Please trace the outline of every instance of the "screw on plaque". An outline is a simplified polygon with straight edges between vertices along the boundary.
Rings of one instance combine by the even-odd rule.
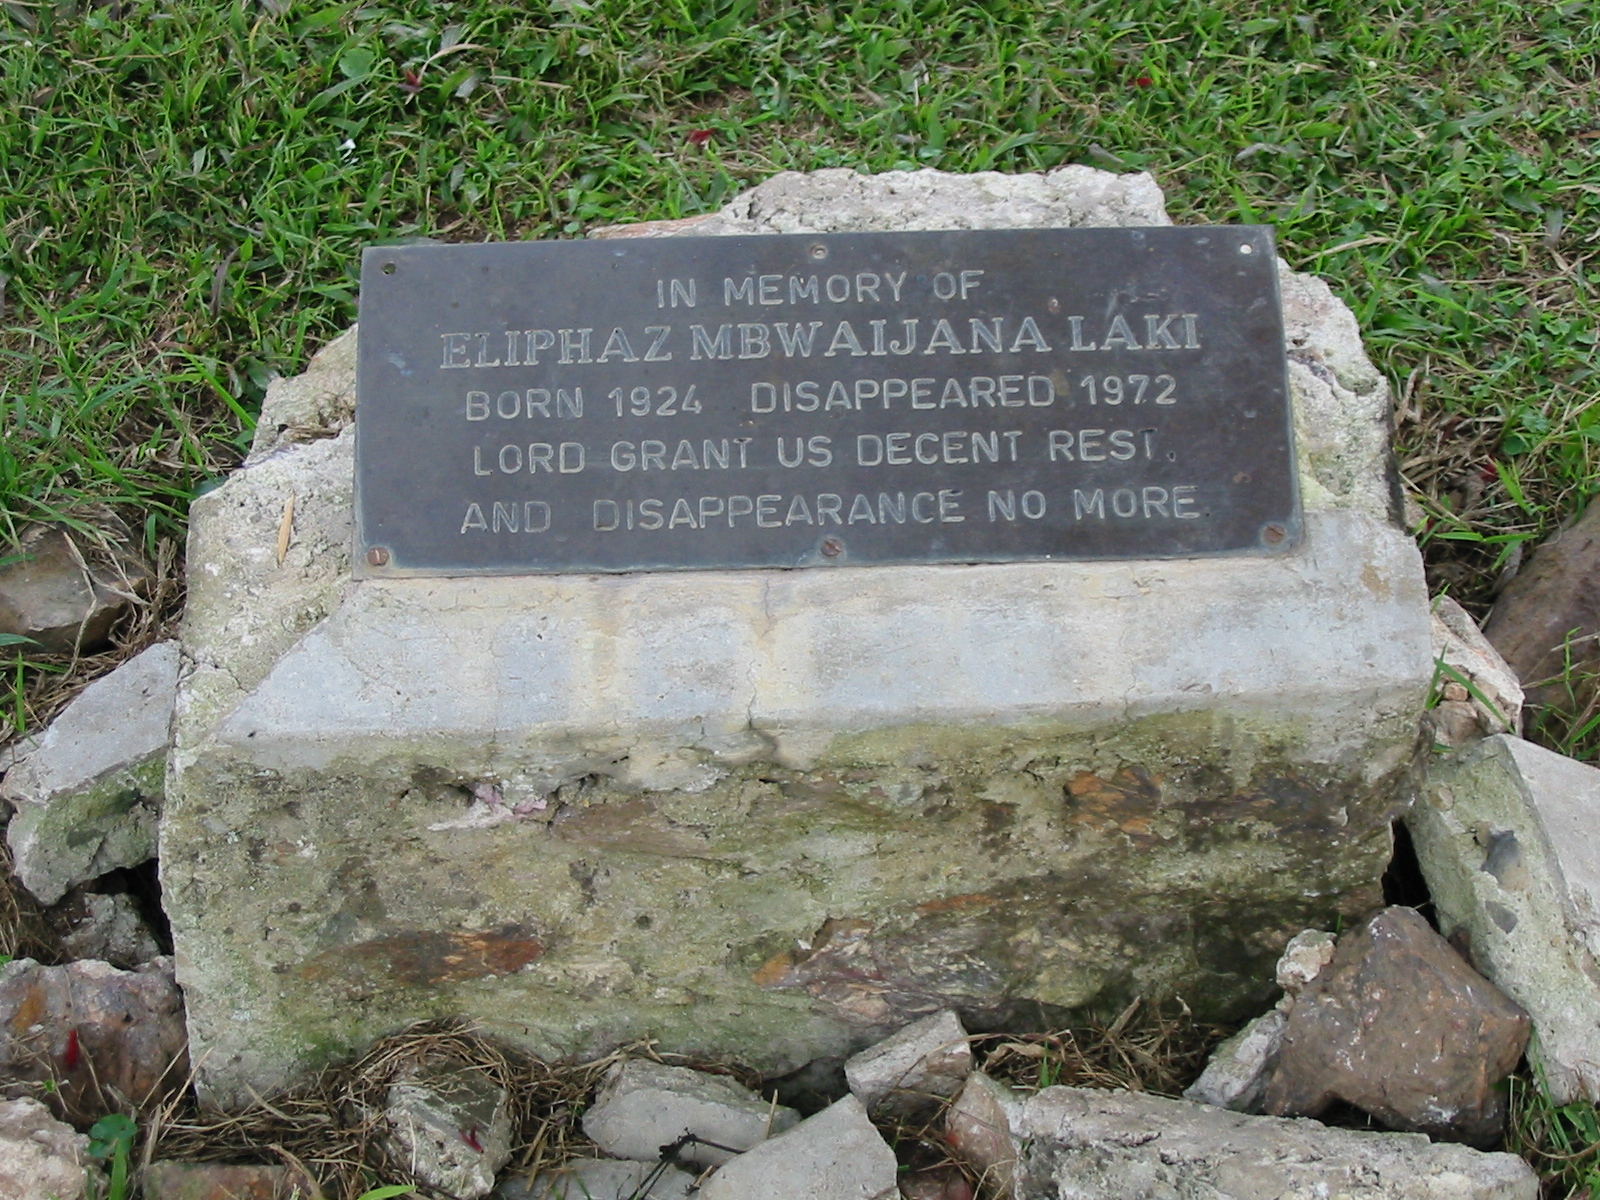
[[[809,248],[809,253],[812,258],[820,260],[825,259],[828,255],[828,250],[826,246],[820,243],[814,243]]]
[[[371,566],[380,567],[387,565],[390,560],[390,553],[387,548],[380,546],[374,546],[368,550],[366,557],[367,561]]]
[[[1265,544],[1275,546],[1280,544],[1288,537],[1288,531],[1281,523],[1268,523],[1261,532],[1261,539]]]
[[[839,538],[830,536],[824,539],[819,547],[822,555],[830,558],[837,557],[844,551],[844,544]]]

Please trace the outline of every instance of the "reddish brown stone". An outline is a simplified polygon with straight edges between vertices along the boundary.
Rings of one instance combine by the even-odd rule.
[[[172,960],[160,957],[133,971],[120,971],[103,962],[85,960],[58,967],[44,967],[29,959],[20,960],[0,969],[0,1088],[13,1094],[31,1093],[51,1104],[64,1119],[85,1127],[107,1112],[145,1106],[183,1088],[187,1082],[187,1039],[182,998],[174,982]]]
[[[1291,1010],[1282,1048],[1266,1094],[1265,1112],[1280,1116],[1320,1116],[1335,1099],[1355,1105],[1391,1127],[1487,1145],[1497,1142],[1505,1127],[1505,1096],[1496,1087],[1516,1066],[1529,1040],[1530,1022],[1524,1011],[1475,971],[1411,908],[1389,907],[1341,937],[1332,962],[1303,989]]]
[[[468,931],[410,931],[328,950],[309,961],[301,970],[303,977],[320,980],[341,976],[415,987],[427,987],[513,973],[543,955],[546,946],[533,930],[521,925],[506,925],[497,929]]]
[[[149,572],[133,555],[122,550],[110,550],[91,537],[62,525],[46,524],[24,528],[17,542],[0,547],[0,557],[17,559],[0,568],[0,632],[30,637],[46,652],[67,654],[97,649],[105,642],[114,623],[134,605],[133,597],[148,589]],[[131,541],[127,528],[109,514],[101,521],[114,541]]]
[[[1600,504],[1591,504],[1575,523],[1548,538],[1502,592],[1483,632],[1523,683],[1527,705],[1569,705],[1564,684],[1550,681],[1563,675],[1570,637],[1572,664],[1577,672],[1591,671],[1600,661],[1600,642],[1580,640],[1600,632]]]
[[[899,1189],[902,1200],[974,1200],[974,1190],[971,1183],[959,1169],[952,1165],[916,1172],[901,1179]]]
[[[320,1200],[321,1194],[316,1184],[301,1170],[284,1165],[231,1165],[207,1163],[157,1162],[146,1168],[141,1177],[143,1200]]]

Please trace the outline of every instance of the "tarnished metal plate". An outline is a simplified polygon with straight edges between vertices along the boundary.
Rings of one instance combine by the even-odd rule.
[[[369,248],[363,261],[357,426],[358,572],[368,576],[637,570],[1279,553],[1295,544],[1299,525],[1283,337],[1271,229],[1234,226],[685,238]]]

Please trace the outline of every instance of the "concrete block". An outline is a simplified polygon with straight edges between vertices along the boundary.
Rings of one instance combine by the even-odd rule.
[[[0,795],[16,809],[6,832],[19,879],[43,904],[54,904],[72,887],[117,868],[134,866],[154,856],[179,666],[178,643],[165,641],[150,647],[86,688],[40,736],[25,743],[0,782]]]
[[[353,431],[275,443],[192,509],[184,677],[162,839],[163,879],[206,1097],[237,1100],[410,1021],[445,1009],[488,1021],[536,1055],[602,1054],[646,1036],[665,1052],[737,1058],[772,1076],[860,1050],[937,1007],[988,1023],[1169,995],[1201,998],[1205,1017],[1242,1018],[1269,1003],[1274,950],[1299,929],[1353,919],[1376,904],[1394,811],[1432,671],[1426,591],[1414,541],[1391,517],[1387,387],[1363,353],[1353,317],[1321,281],[1282,270],[1281,282],[1305,517],[1304,544],[1284,557],[508,578],[353,580],[350,571]],[[1165,223],[1153,180],[1074,167],[1040,176],[826,173],[772,179],[691,232]],[[351,404],[341,350],[319,369],[317,428],[334,431]],[[280,565],[276,545],[288,496],[296,497],[291,545]]]
[[[972,1073],[962,1091],[946,1114],[946,1136],[958,1156],[978,1174],[980,1184],[991,1196],[1012,1196],[1017,1181],[1018,1147],[1012,1132],[1022,1126],[1025,1097],[980,1071]]]
[[[853,1096],[846,1096],[825,1110],[724,1165],[701,1187],[700,1200],[837,1200],[887,1200],[896,1192],[898,1165],[893,1152],[869,1120],[862,1104]]]
[[[630,1058],[612,1069],[583,1119],[584,1132],[608,1154],[621,1158],[653,1162],[660,1158],[663,1147],[690,1133],[704,1141],[687,1143],[676,1156],[683,1161],[718,1166],[767,1138],[796,1124],[799,1115],[790,1109],[770,1104],[726,1077]]]
[[[973,1067],[973,1058],[965,1030],[955,1012],[945,1010],[913,1023],[846,1062],[845,1073],[851,1091],[871,1113],[909,1117],[959,1093]]]
[[[560,1168],[541,1172],[530,1183],[518,1178],[507,1180],[498,1187],[495,1194],[502,1200],[689,1200],[697,1177],[675,1167],[641,1162],[589,1158],[572,1160]],[[640,1192],[647,1179],[651,1180],[650,1187]]]
[[[1074,1200],[1093,1196],[1203,1196],[1211,1200],[1341,1197],[1365,1200],[1537,1200],[1538,1176],[1525,1161],[1511,1154],[1479,1152],[1459,1145],[1433,1143],[1421,1134],[1389,1134],[1329,1128],[1316,1121],[1249,1116],[1206,1105],[1125,1092],[1053,1087],[1029,1097],[1012,1127],[1018,1174],[1013,1190],[1002,1194],[1021,1200]]]
[[[462,1200],[474,1200],[494,1190],[496,1173],[510,1160],[511,1120],[507,1090],[482,1070],[465,1064],[431,1063],[419,1067],[396,1081],[389,1090],[385,1114],[389,1151],[403,1168],[424,1184]]]
[[[1517,675],[1479,628],[1475,620],[1450,596],[1442,596],[1435,600],[1433,606],[1433,642],[1436,659],[1451,671],[1442,674],[1440,681],[1448,693],[1453,682],[1465,693],[1449,702],[1470,705],[1482,733],[1522,732],[1523,689]],[[1457,676],[1470,682],[1471,688],[1466,687]]]
[[[1539,1065],[1558,1104],[1581,1098],[1600,1101],[1600,894],[1600,771],[1507,734],[1491,737],[1431,766],[1423,793],[1406,818],[1443,933],[1468,951],[1473,964],[1530,1014],[1535,1033],[1527,1054]]]

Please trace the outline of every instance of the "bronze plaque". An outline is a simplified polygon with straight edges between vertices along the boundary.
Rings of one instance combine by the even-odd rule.
[[[357,572],[365,576],[616,571],[1284,553],[1298,540],[1299,514],[1273,237],[1268,227],[1228,226],[712,237],[369,248],[363,259],[357,426]]]

